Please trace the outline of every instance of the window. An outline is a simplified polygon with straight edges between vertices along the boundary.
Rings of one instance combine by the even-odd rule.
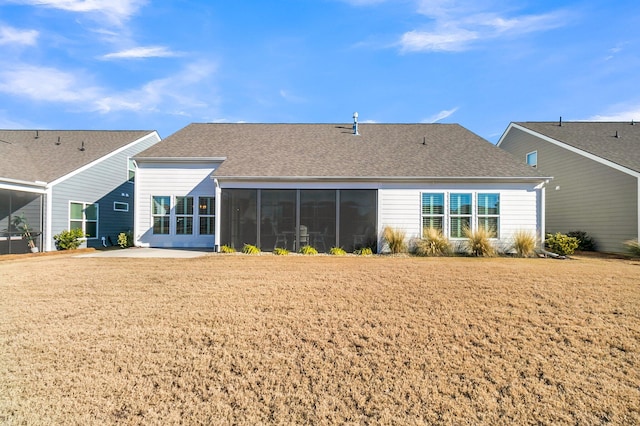
[[[189,235],[193,234],[193,197],[187,196],[178,196],[176,199],[175,212],[176,234],[181,235]]]
[[[530,166],[537,168],[537,151],[534,151],[527,154],[526,155],[526,163]]]
[[[464,231],[471,228],[472,211],[471,204],[472,194],[468,193],[452,193],[450,196],[450,204],[449,208],[450,220],[450,238],[464,238]]]
[[[129,211],[129,204],[124,202],[114,202],[114,208],[113,206],[114,211],[118,211],[127,212]]]
[[[495,193],[478,193],[477,198],[478,227],[487,230],[489,233],[491,238],[498,238],[500,208],[499,203],[499,194]]]
[[[97,238],[98,228],[98,204],[79,202],[70,202],[69,225],[69,230],[77,229],[81,229],[84,233],[87,239]]]
[[[204,197],[199,197],[198,205],[199,221],[199,235],[211,235],[215,234],[215,197],[206,196]]]
[[[132,158],[128,158],[128,182],[134,183],[135,179],[135,174],[136,168],[134,160]]]
[[[170,212],[170,196],[153,196],[152,199],[153,232],[155,234],[169,234]]]
[[[437,229],[443,232],[444,220],[444,193],[422,193],[422,230],[429,228]]]

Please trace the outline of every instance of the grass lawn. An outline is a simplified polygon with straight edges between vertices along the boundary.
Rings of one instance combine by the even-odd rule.
[[[495,258],[451,258],[209,255],[198,259],[148,259],[76,258],[66,254],[51,256],[24,256],[0,262],[0,424],[266,424],[640,424],[640,261],[579,257],[569,260]]]

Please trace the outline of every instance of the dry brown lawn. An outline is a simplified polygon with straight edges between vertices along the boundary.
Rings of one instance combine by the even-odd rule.
[[[577,258],[572,260],[378,257],[274,256],[210,255],[196,259],[137,259],[81,258],[63,255],[22,257],[0,262],[0,424],[555,424],[640,424],[640,260]]]

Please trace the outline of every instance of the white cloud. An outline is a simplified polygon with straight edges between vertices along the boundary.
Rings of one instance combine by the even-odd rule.
[[[422,123],[435,123],[448,117],[452,115],[459,109],[458,107],[454,107],[454,108],[447,110],[443,110],[432,116],[422,120]]]
[[[35,30],[21,30],[8,26],[4,26],[0,28],[0,45],[10,44],[29,45],[35,45],[38,37],[39,36],[39,32]]]
[[[623,110],[611,113],[604,115],[596,115],[589,118],[590,121],[606,121],[610,122],[625,121],[631,121],[640,122],[640,105],[629,107]]]
[[[80,102],[84,100],[95,98],[98,92],[97,88],[89,86],[84,83],[87,79],[81,76],[52,68],[27,65],[20,65],[0,71],[0,91],[11,95],[29,98],[38,101],[61,102]]]
[[[217,102],[214,88],[207,92],[206,88],[211,86],[211,78],[216,70],[215,65],[204,62],[189,65],[175,75],[150,81],[139,88],[121,92],[87,83],[93,79],[82,72],[75,73],[52,68],[27,65],[21,65],[0,71],[0,92],[17,97],[27,98],[35,101],[67,104],[82,110],[104,113],[119,111],[147,112],[160,110],[173,114],[187,115],[189,111],[204,109]]]
[[[297,96],[283,89],[282,88],[279,92],[280,97],[289,102],[296,103],[303,103],[307,101],[304,98]]]
[[[172,51],[166,47],[162,46],[142,46],[103,55],[101,59],[136,59],[140,58],[163,57],[172,57],[179,56],[180,53]]]
[[[121,24],[137,12],[139,8],[146,4],[148,0],[13,0],[14,3],[25,4],[36,6],[41,6],[79,13],[85,13],[98,14],[105,17],[114,24]]]
[[[565,13],[561,11],[543,14],[508,16],[489,10],[491,6],[482,1],[458,0],[419,0],[418,5],[418,13],[424,15],[429,21],[425,24],[429,29],[409,31],[403,34],[398,43],[402,52],[431,51],[458,51],[470,48],[477,42],[483,40],[547,30],[563,25]]]

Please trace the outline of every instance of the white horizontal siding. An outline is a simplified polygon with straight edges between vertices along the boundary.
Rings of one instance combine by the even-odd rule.
[[[383,189],[379,191],[379,210],[378,215],[379,233],[387,226],[404,231],[408,240],[420,237],[421,227],[421,192],[443,192],[447,197],[450,192],[467,192],[475,194],[485,192],[500,193],[500,231],[499,240],[494,243],[502,249],[508,249],[511,245],[514,233],[521,230],[530,232],[539,237],[541,232],[540,213],[540,204],[541,190],[531,186],[521,185],[507,185],[508,187],[493,185],[471,185],[467,187],[460,185],[437,186],[429,185],[421,188],[401,189]]]
[[[218,165],[213,163],[165,164],[150,164],[140,163],[137,170],[136,205],[136,219],[135,236],[137,245],[156,247],[205,247],[214,248],[214,235],[199,236],[198,232],[197,209],[198,196],[215,196],[216,192],[215,183],[210,177]],[[194,196],[194,235],[175,235],[175,217],[171,215],[170,235],[154,235],[152,231],[152,220],[151,201],[153,196],[170,196],[173,210],[173,204],[176,196]]]

